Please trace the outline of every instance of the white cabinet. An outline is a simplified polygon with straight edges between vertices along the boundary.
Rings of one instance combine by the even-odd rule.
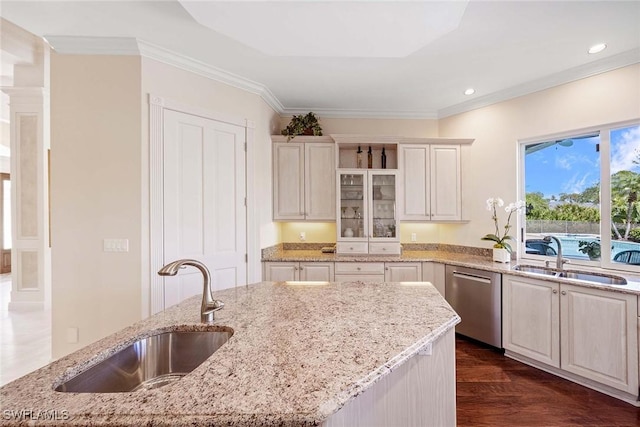
[[[264,265],[264,281],[334,281],[334,263],[330,262],[266,262]]]
[[[337,187],[338,207],[336,228],[337,232],[337,239],[336,252],[340,254],[400,254],[399,229],[399,222],[396,214],[397,170],[340,169],[337,173]]]
[[[591,288],[514,276],[503,275],[503,342],[506,350],[523,356],[527,358],[606,386],[637,396],[638,392],[638,305],[637,296]]]
[[[422,281],[429,282],[438,290],[443,297],[445,296],[445,264],[438,263],[432,262],[422,262]]]
[[[384,278],[385,282],[415,282],[422,281],[422,266],[420,262],[385,262]]]
[[[399,181],[400,191],[399,219],[407,221],[457,221],[462,219],[462,181],[461,162],[462,144],[438,144],[399,144],[398,149],[398,169],[400,173]],[[462,140],[463,143],[470,143],[472,140]]]
[[[336,159],[335,150],[335,145],[329,137],[296,137],[294,141],[287,142],[285,137],[273,136],[273,220],[311,220],[316,221],[325,220],[330,221],[335,219],[335,163]]]
[[[637,296],[562,284],[560,288],[561,358],[562,369],[629,393],[638,394],[637,309]]]
[[[560,329],[559,290],[560,286],[558,283],[506,275],[503,275],[503,344],[504,348],[554,367],[560,368]]]
[[[380,262],[335,262],[335,282],[353,281],[374,282],[385,282],[385,276],[384,263]]]

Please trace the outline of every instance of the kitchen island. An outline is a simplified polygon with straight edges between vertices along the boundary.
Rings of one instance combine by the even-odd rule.
[[[455,425],[455,371],[454,326],[461,320],[432,285],[426,282],[404,283],[364,283],[355,281],[335,283],[319,282],[266,282],[215,292],[214,297],[225,302],[225,308],[217,312],[214,326],[199,323],[200,297],[194,297],[58,360],[1,388],[0,403],[3,424],[55,425],[279,425],[283,426],[388,425],[393,421],[401,425]],[[55,387],[89,366],[99,362],[140,337],[173,330],[207,330],[231,328],[234,335],[200,366],[180,380],[156,389],[119,393],[66,393],[54,391]]]

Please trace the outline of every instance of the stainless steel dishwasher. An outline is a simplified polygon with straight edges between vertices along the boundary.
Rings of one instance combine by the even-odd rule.
[[[501,296],[501,274],[464,267],[446,265],[445,298],[461,318],[461,322],[456,327],[456,332],[460,334],[502,349]]]

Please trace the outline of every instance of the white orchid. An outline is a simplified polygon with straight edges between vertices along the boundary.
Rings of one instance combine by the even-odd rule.
[[[501,207],[504,205],[504,201],[499,198],[489,198],[486,202],[487,211],[493,211],[492,219],[494,220],[495,228],[495,234],[488,234],[482,237],[482,240],[495,241],[494,248],[503,248],[512,253],[512,249],[507,240],[513,240],[513,237],[508,234],[511,228],[510,222],[512,214],[525,208],[526,204],[523,200],[510,203],[505,207],[505,211],[509,214],[504,229],[502,237],[500,235],[500,228],[498,222],[497,207]]]

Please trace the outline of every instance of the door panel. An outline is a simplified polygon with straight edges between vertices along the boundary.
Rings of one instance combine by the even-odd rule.
[[[246,229],[244,128],[178,112],[166,111],[164,118],[164,157],[163,161],[164,179],[164,263],[178,259],[191,258],[203,262],[211,272],[213,289],[222,289],[246,283]],[[165,277],[165,308],[188,297],[202,292],[202,275],[195,269],[187,268],[174,277]]]

